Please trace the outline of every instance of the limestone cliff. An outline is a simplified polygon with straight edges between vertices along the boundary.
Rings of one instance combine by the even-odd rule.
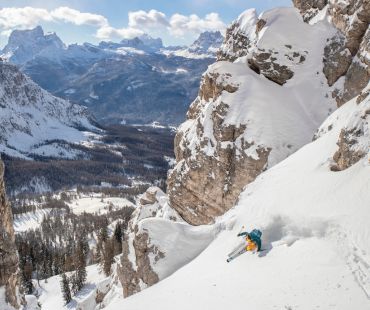
[[[5,192],[5,187],[3,179],[4,170],[4,166],[2,162],[0,162],[0,305],[7,305],[14,308],[19,309],[23,301],[19,292],[20,282],[19,284],[18,269],[18,257],[15,242],[15,236],[13,226],[13,220],[10,206],[6,199]]]
[[[291,8],[269,10],[258,17],[255,10],[246,10],[227,30],[225,41],[218,54],[218,62],[210,67],[203,77],[198,96],[191,106],[187,115],[188,119],[178,130],[175,141],[175,151],[177,164],[168,177],[168,193],[171,206],[188,222],[194,225],[209,224],[233,206],[244,186],[253,181],[263,171],[271,167],[311,140],[316,129],[335,106],[335,102],[329,95],[329,89],[324,77],[322,57],[327,40],[336,33],[336,29],[329,23],[321,22],[311,26],[304,22],[296,9]]]
[[[158,187],[151,187],[143,194],[138,203],[137,208],[129,225],[123,245],[123,251],[117,269],[117,276],[121,283],[123,290],[123,295],[127,297],[140,291],[167,277],[199,255],[209,244],[220,230],[220,225],[209,226],[201,230],[184,222],[174,209],[169,207],[167,197]]]
[[[330,0],[313,0],[309,1],[293,0],[294,4],[300,11],[305,21],[311,24],[326,16],[331,23],[337,28],[337,32],[329,40],[324,52],[324,72],[330,86],[334,85],[333,90],[333,95],[336,99],[339,106],[358,95],[367,84],[370,77],[370,61],[369,57],[370,47],[370,32],[369,28],[370,18],[370,2],[366,0],[352,0],[348,1]]]

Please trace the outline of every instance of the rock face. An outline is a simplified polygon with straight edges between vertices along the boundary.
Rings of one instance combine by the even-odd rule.
[[[296,10],[287,8],[268,11],[257,17],[255,10],[247,10],[228,28],[225,40],[218,54],[218,62],[210,67],[203,76],[198,98],[191,105],[187,114],[188,120],[179,127],[175,140],[175,152],[177,164],[168,177],[168,193],[171,206],[189,223],[195,225],[208,224],[234,206],[243,187],[254,180],[261,172],[279,162],[303,144],[310,141],[314,132],[327,115],[333,100],[327,96],[327,87],[321,83],[323,66],[319,56],[335,29],[329,25],[310,26],[303,22]],[[314,122],[302,130],[301,125],[307,123],[307,117]]]
[[[305,21],[311,23],[316,22],[314,17],[320,13],[324,15],[324,9],[331,22],[338,30],[336,34],[329,40],[324,52],[324,73],[330,86],[334,85],[333,94],[337,101],[338,107],[359,94],[366,85],[370,77],[369,60],[368,54],[370,49],[370,36],[369,32],[370,14],[370,5],[369,1],[363,0],[355,0],[345,1],[333,0],[329,1],[325,0],[316,0],[307,1],[293,0],[294,4],[300,11]]]
[[[337,141],[338,149],[334,154],[333,159],[334,162],[331,167],[331,171],[341,171],[350,167],[366,156],[368,154],[370,147],[369,131],[370,113],[370,95],[369,97],[370,88],[369,86],[354,100],[348,104],[357,105],[356,110],[348,116],[347,124],[341,131]]]
[[[0,300],[0,304],[6,303],[17,309],[19,309],[24,302],[19,292],[20,284],[18,274],[18,257],[15,242],[15,238],[13,226],[13,222],[11,208],[5,197],[5,188],[3,178],[4,170],[4,166],[2,162],[0,162],[0,288],[5,286],[5,296],[0,295],[0,299],[4,298],[5,300]]]
[[[123,295],[127,297],[140,291],[167,277],[180,268],[189,262],[203,251],[209,244],[220,230],[220,225],[210,226],[201,230],[184,222],[175,210],[168,206],[168,198],[158,187],[151,187],[142,196],[132,219],[129,224],[129,228],[123,244],[123,251],[117,269],[117,276],[121,283],[123,288]]]
[[[354,165],[367,156],[368,158],[368,162],[370,165],[370,132],[369,128],[370,116],[370,85],[367,85],[358,96],[345,103],[345,107],[329,116],[327,120],[321,125],[315,137],[316,138],[322,137],[330,131],[335,130],[337,137],[337,149],[332,155],[332,159],[329,166],[330,170],[334,172],[346,170]]]
[[[159,281],[159,276],[153,269],[150,256],[154,256],[154,263],[164,257],[164,253],[160,251],[156,245],[152,244],[148,232],[140,229],[140,225],[143,220],[150,218],[166,218],[174,220],[180,219],[176,212],[170,209],[166,202],[167,199],[165,195],[159,188],[151,187],[144,193],[140,199],[140,203],[129,224],[129,234],[125,234],[125,239],[123,243],[123,251],[117,271],[119,279],[122,285],[124,297],[127,297],[140,291],[144,287],[151,286]]]

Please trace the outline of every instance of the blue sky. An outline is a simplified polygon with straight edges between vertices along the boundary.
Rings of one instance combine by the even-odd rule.
[[[201,31],[223,29],[246,9],[255,7],[260,12],[278,6],[291,6],[291,0],[150,0],[24,0],[0,0],[0,45],[3,46],[7,40],[7,35],[14,29],[28,29],[40,24],[47,31],[55,31],[67,44],[89,42],[96,43],[102,40],[118,41],[123,38],[130,38],[145,32],[155,36],[161,36],[167,45],[186,44],[194,40]]]

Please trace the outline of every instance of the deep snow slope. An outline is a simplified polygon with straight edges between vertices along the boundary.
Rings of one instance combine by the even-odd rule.
[[[234,224],[234,229],[223,232],[193,261],[160,283],[127,299],[118,298],[106,309],[144,309],[154,305],[156,309],[186,309],[218,309],[247,307],[254,310],[279,309],[358,309],[365,310],[370,309],[370,160],[369,145],[370,99],[367,88],[362,95],[345,104],[330,116],[319,129],[317,139],[261,175],[245,188],[237,205],[216,222]],[[247,253],[228,264],[225,260],[229,251],[240,241],[236,236],[244,224],[246,231],[256,227],[263,231],[263,247],[265,251],[258,254]],[[362,155],[345,170],[333,172],[332,167],[342,131],[357,132],[348,148],[352,151],[361,151]]]
[[[27,158],[34,156],[74,158],[83,154],[78,151],[71,148],[70,143],[79,143],[88,139],[88,133],[84,131],[98,130],[93,124],[92,119],[86,108],[53,96],[41,88],[28,77],[22,73],[13,65],[0,61],[0,126],[1,130],[0,137],[0,152],[16,157]]]

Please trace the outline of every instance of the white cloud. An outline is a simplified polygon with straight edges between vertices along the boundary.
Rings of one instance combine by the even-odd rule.
[[[66,22],[72,23],[76,25],[87,25],[99,27],[104,27],[108,26],[108,20],[104,16],[95,14],[88,13],[84,13],[67,7],[60,7],[50,12],[52,18]]]
[[[19,8],[0,8],[0,34],[7,36],[15,29],[28,29],[33,28],[43,22],[58,22],[71,23],[78,26],[83,25],[88,25],[96,28],[96,37],[100,39],[107,40],[129,38],[141,35],[145,32],[152,33],[166,32],[169,34],[180,37],[189,37],[207,30],[225,30],[225,25],[217,13],[212,13],[208,14],[203,18],[193,14],[188,16],[177,14],[168,17],[162,12],[156,10],[128,12],[128,26],[121,28],[115,28],[110,25],[106,17],[101,15],[83,12],[67,7],[59,7],[50,11],[40,8],[27,7]]]
[[[22,8],[6,8],[0,9],[0,27],[2,32],[7,33],[13,29],[27,29],[32,28],[36,26],[41,22],[47,22],[52,21],[52,18],[47,10],[43,9],[28,7],[24,7]]]
[[[224,30],[226,26],[217,13],[211,13],[206,15],[203,19],[194,14],[189,16],[185,16],[180,14],[175,14],[171,17],[170,22],[170,31],[172,35],[179,36],[183,36],[189,33],[200,33],[206,31]]]
[[[97,38],[103,40],[123,39],[123,38],[127,39],[131,39],[140,35],[144,34],[144,31],[134,28],[122,28],[120,29],[114,28],[110,26],[106,26],[98,29],[96,35]]]
[[[165,14],[156,10],[151,10],[147,12],[140,10],[141,11],[129,12],[129,27],[134,28],[140,28],[161,27],[168,27],[169,23],[167,19]]]

